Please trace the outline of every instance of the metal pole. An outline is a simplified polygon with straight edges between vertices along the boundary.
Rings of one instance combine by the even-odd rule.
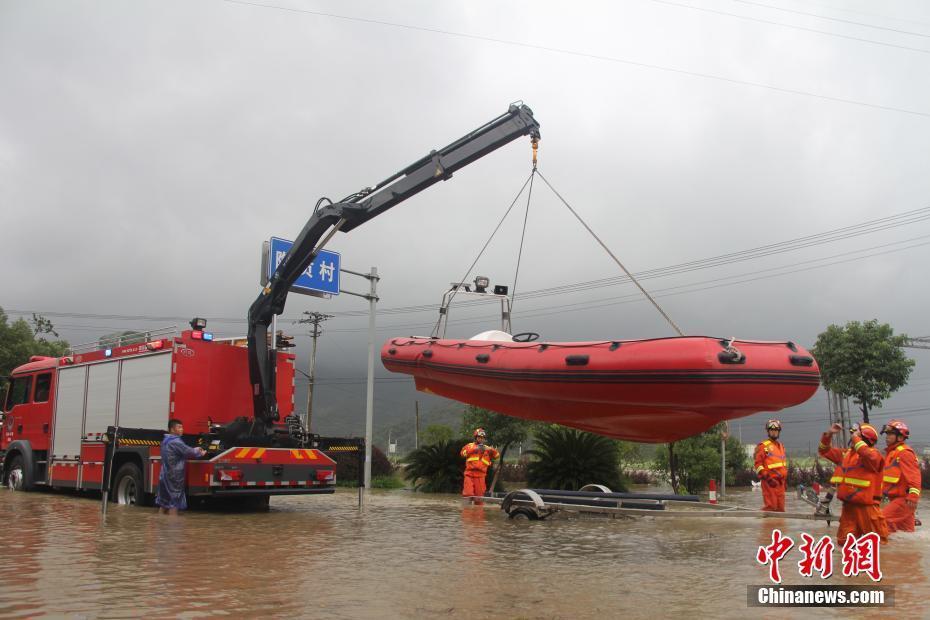
[[[374,383],[373,379],[375,351],[375,324],[378,274],[377,268],[373,266],[368,277],[370,281],[370,293],[368,297],[370,305],[369,324],[369,350],[366,403],[366,434],[364,480],[365,489],[371,489],[371,470],[373,426],[373,391]]]
[[[105,452],[104,471],[102,477],[102,486],[101,490],[102,494],[102,500],[101,511],[104,519],[107,513],[107,507],[109,500],[109,490],[112,479],[112,475],[113,463],[117,446],[119,431],[119,426],[114,427],[112,440],[108,442],[107,446],[110,450]]]
[[[418,449],[419,445],[418,446],[419,438],[420,426],[419,405],[418,400],[415,400],[415,449]]]
[[[720,499],[724,499],[726,492],[726,443],[728,436],[728,425],[727,423],[721,437],[721,476],[720,495]]]
[[[305,427],[308,433],[311,431],[312,403],[313,402],[315,358],[317,349],[318,325],[314,324],[312,336],[312,349],[309,364],[309,376],[307,410]]]
[[[313,396],[315,386],[315,361],[317,350],[318,339],[322,334],[321,323],[333,317],[333,315],[326,314],[318,312],[305,312],[306,318],[298,320],[299,323],[311,325],[310,335],[312,339],[312,348],[310,358],[308,364],[308,379],[307,412],[305,420],[305,427],[309,433],[311,429]]]

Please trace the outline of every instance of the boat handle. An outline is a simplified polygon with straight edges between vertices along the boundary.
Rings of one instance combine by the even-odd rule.
[[[791,364],[797,366],[812,366],[814,360],[811,356],[790,355],[789,358]]]
[[[722,351],[718,353],[718,359],[720,363],[727,364],[745,364],[747,358],[742,353],[735,349],[731,349],[726,351]]]
[[[488,354],[478,354],[475,359],[480,363],[487,363],[490,359],[490,355]]]
[[[565,358],[566,364],[570,366],[578,366],[587,365],[589,360],[589,355],[570,355]]]

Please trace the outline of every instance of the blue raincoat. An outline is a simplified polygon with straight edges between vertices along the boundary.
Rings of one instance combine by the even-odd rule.
[[[156,504],[163,508],[173,508],[183,510],[187,508],[185,488],[186,484],[186,460],[199,456],[199,451],[186,445],[180,436],[168,433],[164,438],[161,444],[161,468]]]

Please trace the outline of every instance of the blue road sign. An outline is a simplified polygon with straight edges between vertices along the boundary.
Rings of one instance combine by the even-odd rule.
[[[338,295],[340,291],[340,264],[341,254],[322,249],[318,255],[307,269],[296,281],[291,288],[291,292],[318,293],[324,293]],[[270,278],[294,243],[284,239],[272,237],[269,244],[268,269],[268,278]]]

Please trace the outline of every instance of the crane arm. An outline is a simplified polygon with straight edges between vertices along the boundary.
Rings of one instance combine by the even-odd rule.
[[[328,205],[318,205],[269,281],[248,311],[248,348],[250,380],[252,388],[254,417],[251,434],[267,433],[279,416],[276,395],[276,362],[274,346],[268,339],[268,329],[274,316],[282,314],[290,287],[312,262],[322,247],[337,231],[348,232],[438,182],[449,179],[454,172],[522,136],[529,135],[536,141],[540,138],[539,125],[528,105],[512,104],[507,112],[441,149],[427,155],[373,187],[366,188]]]

